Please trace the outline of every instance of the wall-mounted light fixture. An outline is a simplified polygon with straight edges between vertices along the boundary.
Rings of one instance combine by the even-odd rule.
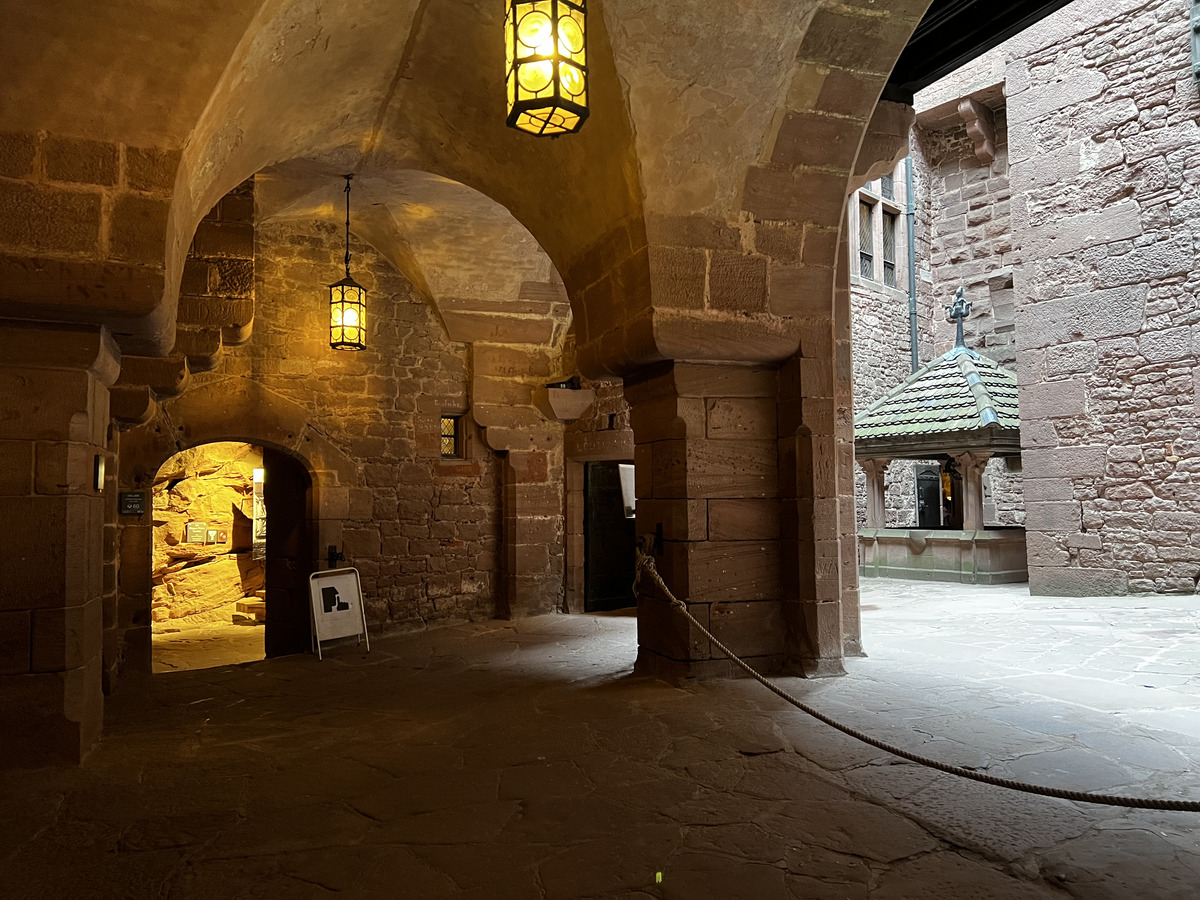
[[[505,26],[506,53],[507,125],[535,135],[558,135],[578,131],[588,116],[588,74],[586,54],[586,0],[506,0],[508,8]]]
[[[330,345],[334,350],[365,350],[365,289],[351,278],[349,265],[351,257],[349,246],[350,226],[350,193],[353,174],[344,175],[346,182],[346,225],[345,278],[329,286],[330,296]]]

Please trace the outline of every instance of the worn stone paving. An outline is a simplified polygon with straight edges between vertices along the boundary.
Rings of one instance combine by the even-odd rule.
[[[153,669],[156,673],[187,670],[245,663],[263,659],[265,655],[265,627],[257,625],[216,622],[195,626],[182,626],[170,631],[154,633],[152,653]]]
[[[970,783],[907,764],[814,722],[749,680],[674,685],[634,676],[635,621],[618,616],[547,616],[456,627],[376,640],[369,656],[352,647],[335,648],[323,663],[305,656],[161,675],[125,685],[108,707],[106,738],[81,768],[7,773],[0,781],[0,897],[211,897],[688,898],[1191,898],[1200,872],[1200,814],[1138,812],[1046,799]],[[1161,732],[1164,715],[1195,716],[1200,656],[1192,598],[1153,614],[1125,601],[1034,600],[1008,589],[969,602],[931,586],[886,582],[864,589],[867,659],[850,660],[848,678],[788,682],[788,688],[861,729],[940,758],[1051,784],[1200,799],[1200,735]],[[1177,682],[1142,691],[1182,703],[1121,707],[1103,685],[1138,686],[1137,672],[1167,668]],[[1087,703],[1060,679],[1096,682]],[[1136,625],[1117,629],[1119,605]]]

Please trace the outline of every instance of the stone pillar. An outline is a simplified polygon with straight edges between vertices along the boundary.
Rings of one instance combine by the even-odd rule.
[[[963,531],[983,530],[984,526],[983,497],[983,486],[982,479],[984,470],[992,454],[984,451],[968,451],[952,455],[962,476],[963,491]]]
[[[562,608],[564,589],[564,538],[563,461],[560,441],[556,450],[509,450],[503,468],[503,543],[505,587],[499,609],[502,616],[517,617],[555,612]]]
[[[687,604],[692,614],[737,654],[759,668],[778,669],[784,660],[785,640],[780,598],[778,469],[776,431],[777,376],[774,368],[676,362],[662,364],[625,379],[625,395],[631,406],[637,480],[637,534],[655,537],[656,566],[673,593]],[[737,670],[644,579],[638,583],[638,671],[669,676],[732,674]]]
[[[779,452],[782,495],[784,607],[787,624],[789,665],[813,677],[844,674],[843,656],[862,654],[858,604],[858,556],[853,477],[853,410],[850,334],[848,249],[844,232],[838,244],[832,306],[810,310],[801,338],[801,353],[781,368],[779,395]]]
[[[892,459],[886,458],[860,459],[859,464],[866,476],[866,528],[886,528],[885,481],[886,470]]]
[[[24,326],[9,322],[0,328],[0,527],[7,564],[0,589],[0,767],[25,767],[57,762],[79,762],[100,735],[103,710],[101,664],[102,641],[106,571],[106,525],[112,523],[102,490],[96,490],[96,458],[102,457],[108,467],[109,387],[118,376],[120,353],[105,329],[84,327]]]

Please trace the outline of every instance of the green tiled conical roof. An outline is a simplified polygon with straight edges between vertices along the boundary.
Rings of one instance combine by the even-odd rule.
[[[906,456],[973,449],[990,449],[996,452],[1015,452],[1020,450],[1017,375],[962,345],[956,347],[920,369],[861,413],[855,420],[856,457],[887,456]]]

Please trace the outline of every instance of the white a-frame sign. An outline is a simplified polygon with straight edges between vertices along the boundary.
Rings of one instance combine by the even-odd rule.
[[[345,637],[354,636],[366,641],[366,650],[370,650],[359,574],[357,568],[349,567],[315,572],[310,577],[310,611],[314,649],[321,660],[321,642]]]

